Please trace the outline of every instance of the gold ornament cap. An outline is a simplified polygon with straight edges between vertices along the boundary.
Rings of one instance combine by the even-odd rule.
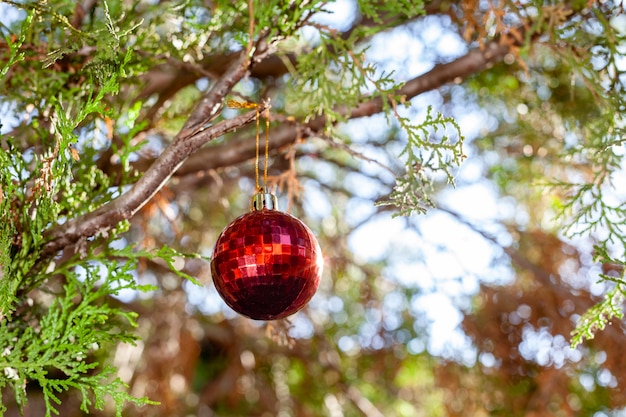
[[[264,209],[271,210],[278,210],[277,200],[276,196],[268,192],[266,187],[260,187],[255,195],[253,195],[250,201],[250,211],[259,211]]]

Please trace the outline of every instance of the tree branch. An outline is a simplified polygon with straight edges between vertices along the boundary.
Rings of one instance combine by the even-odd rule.
[[[209,122],[219,114],[225,96],[236,83],[244,77],[247,72],[246,60],[243,54],[201,101],[171,145],[156,159],[128,192],[91,213],[73,219],[48,231],[46,235],[49,239],[43,250],[43,257],[48,256],[81,239],[106,232],[121,221],[129,219],[156,193],[176,171],[180,175],[233,165],[251,159],[255,153],[255,144],[246,138],[226,142],[223,146],[207,148],[200,152],[195,152],[204,144],[222,135],[242,127],[254,119],[256,112],[250,112],[208,127]],[[509,51],[509,46],[502,42],[492,41],[449,63],[436,65],[432,70],[407,82],[397,93],[410,99],[422,93],[483,70],[502,60]],[[323,129],[327,119],[321,115],[302,125],[284,124],[271,132],[270,147],[279,148],[294,142],[297,138],[306,138]],[[359,105],[349,113],[350,119],[369,116],[383,111],[382,98],[377,97]]]
[[[407,82],[398,92],[408,100],[428,91],[436,89],[448,83],[457,81],[489,68],[503,59],[509,51],[509,46],[497,41],[488,42],[483,48],[476,48],[465,55],[449,63],[436,65],[433,69]],[[191,156],[176,173],[181,176],[211,169],[216,169],[234,165],[244,162],[254,157],[255,153],[255,143],[247,137],[242,137],[224,142],[221,146],[205,148]],[[272,130],[270,137],[270,148],[275,149],[294,143],[298,138],[306,138],[322,130],[326,123],[326,117],[318,116],[305,124],[297,125],[293,123],[286,123]],[[349,118],[367,117],[380,112],[384,109],[380,96],[362,103],[350,112]],[[146,162],[139,162],[135,167],[140,170],[145,167]]]
[[[155,67],[140,77],[147,83],[138,97],[144,99],[158,93],[158,100],[147,112],[145,118],[150,121],[157,113],[163,104],[183,88],[195,82],[200,78],[211,74],[213,78],[220,77],[237,57],[238,52],[224,54],[220,53],[208,55],[196,65],[189,65],[185,63],[172,61]],[[276,54],[269,56],[261,62],[256,62],[250,69],[250,76],[263,80],[270,78],[276,79],[288,73],[289,70],[284,61],[289,61],[292,65],[296,64],[297,56],[293,53],[289,53],[282,56]],[[407,24],[417,18],[405,20],[399,18],[393,14],[382,16],[382,21],[362,16],[356,16],[350,27],[337,35],[344,39],[348,39],[356,29],[362,30],[363,28],[381,26],[389,28],[394,27],[399,24]],[[443,0],[434,0],[424,6],[425,14],[429,15],[440,13]],[[370,34],[366,37],[360,39],[361,43],[374,35]],[[449,14],[449,10],[442,14]]]
[[[245,125],[255,119],[256,111],[249,112],[228,120],[224,120],[212,126],[208,126],[209,122],[215,118],[217,109],[221,108],[224,97],[236,83],[244,77],[247,72],[247,61],[243,55],[236,61],[201,101],[183,128],[170,145],[151,165],[129,191],[92,212],[70,220],[64,224],[53,227],[46,234],[48,240],[43,249],[42,260],[67,246],[75,243],[82,238],[103,234],[123,220],[131,218],[167,181],[189,156],[207,142]]]

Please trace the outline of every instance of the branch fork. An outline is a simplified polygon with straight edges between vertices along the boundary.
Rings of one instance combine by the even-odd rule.
[[[223,107],[224,98],[239,81],[247,75],[249,66],[247,58],[243,52],[239,59],[233,63],[220,80],[213,86],[199,103],[188,119],[184,126],[164,152],[155,160],[140,179],[127,192],[92,212],[70,220],[63,224],[55,226],[45,233],[48,241],[43,247],[42,260],[54,255],[59,251],[87,237],[105,234],[119,223],[132,217],[160,190],[186,159],[204,145],[214,139],[254,121],[257,111],[248,112],[227,120],[223,120],[215,124],[211,124],[219,115]],[[265,103],[260,106],[265,110]]]

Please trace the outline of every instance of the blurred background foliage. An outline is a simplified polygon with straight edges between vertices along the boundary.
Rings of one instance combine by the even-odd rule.
[[[41,416],[55,407],[60,415],[209,416],[619,416],[626,407],[622,310],[626,245],[626,180],[624,156],[624,87],[626,19],[621,1],[375,1],[149,1],[7,1],[0,5],[2,17],[0,115],[2,126],[2,295],[0,381],[5,415]],[[125,193],[167,147],[196,105],[243,50],[253,53],[265,43],[276,49],[230,91],[229,98],[254,102],[272,98],[270,184],[276,187],[281,207],[300,217],[318,236],[326,261],[320,290],[307,308],[285,321],[262,323],[239,317],[222,303],[212,286],[208,259],[220,230],[245,211],[254,188],[254,126],[247,126],[213,141],[192,156],[131,220],[110,231],[67,246],[51,260],[42,255],[46,230],[93,210]],[[37,380],[28,379],[18,364],[35,360],[19,354],[17,339],[46,344],[25,328],[39,328],[63,300],[78,305],[92,291],[100,292],[93,305],[114,310],[88,355],[92,367],[71,370],[65,357]],[[110,394],[116,401],[85,403],[85,398],[105,398],[96,388],[80,396],[92,373],[114,383],[110,390],[157,401],[159,405],[135,403],[123,395]],[[61,291],[75,281],[93,285],[80,294]],[[239,111],[226,108],[218,121],[234,117]],[[124,270],[116,278],[107,263]],[[84,279],[100,272],[100,280]]]

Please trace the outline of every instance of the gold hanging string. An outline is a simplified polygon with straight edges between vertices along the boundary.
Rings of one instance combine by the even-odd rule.
[[[264,177],[263,179],[264,187],[267,187],[268,171],[269,149],[269,138],[270,116],[270,111],[268,106],[266,109],[266,126],[265,145],[264,168]],[[257,129],[257,136],[258,134],[258,127]],[[258,184],[257,187],[258,189]]]
[[[257,111],[255,117],[256,121],[255,140],[256,144],[255,163],[255,183],[257,192],[264,192],[267,185],[268,173],[269,145],[270,107],[269,109],[269,104],[264,104],[267,106],[265,114],[266,118],[265,141],[264,168],[263,183],[263,187],[260,186],[259,179],[260,140],[260,110],[262,106],[255,103],[235,101],[233,100],[227,100],[227,105],[229,108],[242,109],[249,109],[253,108]]]
[[[258,106],[256,108],[256,122],[255,139],[256,143],[255,164],[255,180],[257,192],[260,192],[261,190],[259,183],[259,134],[260,114]]]

